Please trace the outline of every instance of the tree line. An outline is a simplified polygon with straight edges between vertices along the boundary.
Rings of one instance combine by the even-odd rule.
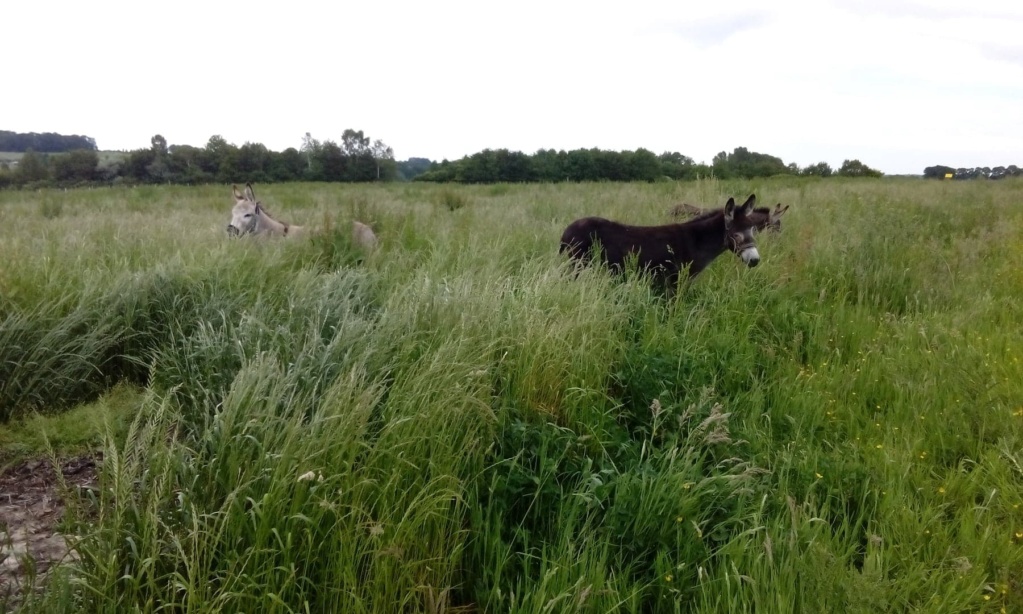
[[[989,167],[955,168],[941,165],[924,168],[924,178],[964,180],[969,179],[992,179],[996,180],[1008,177],[1017,177],[1023,175],[1023,170],[1014,165],[1005,166]]]
[[[697,163],[690,157],[677,152],[666,152],[659,155],[643,148],[632,151],[612,151],[596,149],[578,149],[569,151],[541,150],[532,155],[505,149],[488,149],[455,161],[445,161],[432,165],[429,170],[413,177],[418,181],[469,183],[591,181],[629,181],[688,180],[712,176],[724,179],[766,177],[778,175],[819,176],[879,177],[883,174],[857,160],[845,160],[841,167],[835,171],[826,161],[801,168],[794,163],[786,164],[779,158],[737,147],[731,153],[719,152],[710,164]]]
[[[82,148],[58,154],[39,152],[28,149],[15,164],[0,162],[0,188],[8,186],[62,186],[127,183],[132,184],[161,183],[182,184],[311,181],[349,182],[392,181],[402,177],[392,149],[379,139],[373,140],[361,131],[346,129],[339,140],[317,140],[306,132],[301,149],[289,148],[277,153],[259,143],[231,144],[219,135],[212,136],[204,147],[185,145],[169,145],[163,135],[152,136],[150,147],[102,157],[95,149]]]
[[[30,151],[45,153],[67,152],[77,150],[97,150],[96,140],[90,137],[78,135],[63,135],[55,133],[20,133],[9,131],[0,131],[0,152],[15,152],[20,153]]]
[[[693,180],[701,177],[752,178],[780,175],[811,176],[879,177],[883,174],[857,160],[845,160],[837,170],[824,161],[804,167],[739,146],[730,153],[721,151],[706,165],[678,152],[666,152],[659,155],[643,148],[632,151],[589,149],[564,150],[542,149],[531,155],[505,149],[489,149],[452,161],[434,162],[424,158],[396,161],[391,147],[356,130],[346,129],[339,140],[318,140],[306,132],[301,147],[276,152],[259,143],[246,142],[239,147],[214,134],[204,147],[169,145],[162,135],[153,135],[149,147],[117,154],[99,154],[92,138],[71,136],[65,144],[74,150],[57,153],[28,148],[17,163],[0,162],[0,187],[36,187],[126,183],[130,184],[163,183],[180,184],[311,181],[344,182],[404,181],[408,180],[463,183]],[[85,139],[87,146],[81,146],[75,139]]]

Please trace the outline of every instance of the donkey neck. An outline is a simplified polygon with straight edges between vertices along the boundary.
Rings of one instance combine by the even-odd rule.
[[[693,260],[689,268],[689,276],[693,277],[704,269],[715,259],[726,250],[725,239],[726,228],[723,211],[716,211],[682,224],[688,231],[692,247],[691,253]]]
[[[257,233],[258,234],[266,233],[267,234],[275,234],[285,236],[289,233],[289,225],[279,221],[271,217],[264,211],[259,215]]]

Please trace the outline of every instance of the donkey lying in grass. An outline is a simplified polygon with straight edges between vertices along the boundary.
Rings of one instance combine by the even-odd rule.
[[[759,207],[750,212],[749,216],[753,219],[758,232],[766,229],[775,232],[781,232],[781,216],[789,209],[788,205],[783,207],[779,202],[773,211],[765,207]],[[668,212],[670,217],[677,219],[691,218],[709,213],[712,209],[706,209],[685,203],[681,203],[670,208]]]
[[[358,221],[353,221],[352,236],[353,244],[365,251],[371,251],[375,250],[379,242],[374,232],[369,226]]]
[[[614,272],[621,272],[627,259],[634,257],[639,267],[650,272],[659,284],[664,286],[669,295],[673,293],[680,274],[688,269],[688,278],[693,278],[710,264],[715,258],[726,250],[732,251],[749,267],[757,266],[760,259],[754,240],[755,220],[751,215],[756,196],[752,194],[742,206],[736,206],[733,198],[729,198],[724,208],[712,210],[684,223],[655,226],[631,226],[597,217],[582,218],[571,223],[565,230],[561,238],[560,252],[568,252],[569,256],[578,263],[589,263],[595,246],[599,248],[599,256]]]
[[[227,228],[228,233],[235,236],[248,234],[274,236],[292,236],[304,232],[304,227],[288,224],[273,218],[270,214],[255,197],[251,184],[246,184],[244,193],[240,192],[236,185],[232,186],[236,203],[232,211],[232,219]],[[378,246],[378,240],[372,229],[368,225],[353,220],[352,233],[353,244],[367,251],[372,251]]]
[[[291,236],[303,232],[303,227],[288,224],[273,218],[270,214],[255,197],[251,184],[246,184],[244,193],[238,191],[237,185],[233,185],[233,192],[236,202],[232,211],[232,219],[227,228],[228,233],[235,236],[248,234],[274,236]]]

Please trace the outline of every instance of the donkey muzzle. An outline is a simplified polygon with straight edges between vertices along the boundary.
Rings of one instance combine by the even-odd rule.
[[[232,225],[230,224],[229,224],[226,229],[228,234],[233,236],[237,236],[240,234],[240,230]]]
[[[756,247],[749,247],[742,249],[739,255],[743,262],[750,268],[757,266],[760,261],[759,253]]]

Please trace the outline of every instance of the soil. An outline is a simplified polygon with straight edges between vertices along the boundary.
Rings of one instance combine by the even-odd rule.
[[[17,464],[0,474],[0,604],[13,605],[26,590],[32,590],[32,575],[37,587],[54,564],[74,558],[74,553],[70,552],[64,535],[57,530],[64,517],[65,508],[53,463],[48,459],[33,459]],[[96,488],[98,455],[87,455],[64,459],[59,462],[59,469],[69,490],[73,493]]]

